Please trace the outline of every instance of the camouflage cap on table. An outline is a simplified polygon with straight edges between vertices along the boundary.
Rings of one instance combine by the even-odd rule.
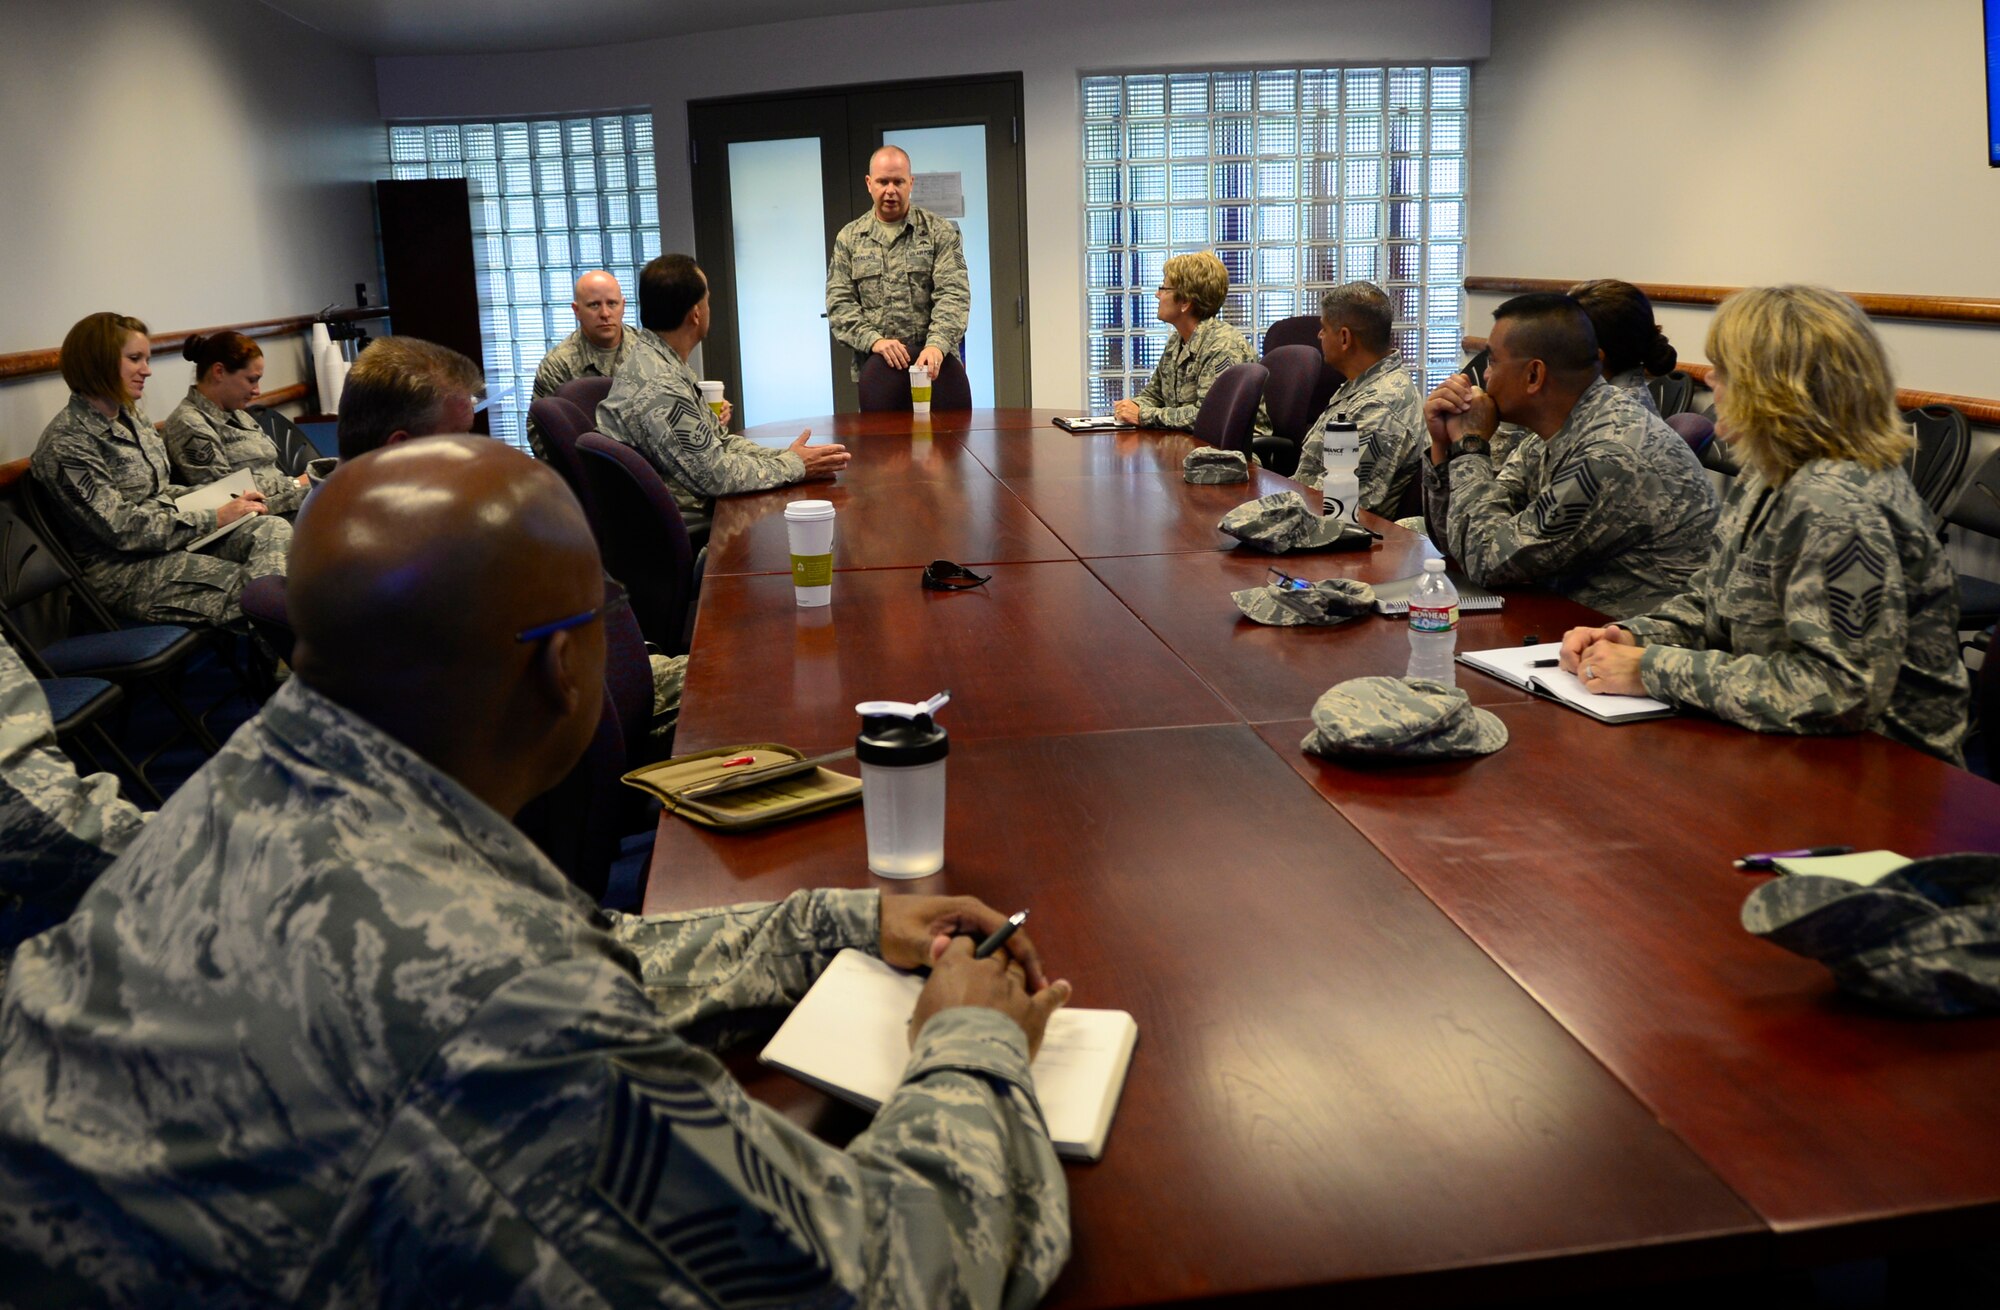
[[[1254,547],[1272,553],[1325,548],[1337,544],[1343,536],[1352,535],[1357,544],[1374,539],[1363,529],[1349,525],[1336,518],[1323,518],[1315,513],[1298,492],[1286,491],[1267,495],[1243,504],[1228,512],[1217,525],[1218,530]]]
[[[1957,1015],[2000,1011],[2000,854],[1966,853],[1915,860],[1869,886],[1817,875],[1778,876],[1752,892],[1741,909],[1745,929],[1788,950],[1826,964],[1844,991],[1906,1011],[1929,1015]]]
[[[1222,484],[1248,481],[1250,462],[1245,453],[1214,447],[1201,447],[1189,452],[1183,462],[1184,482],[1200,484]]]
[[[1260,623],[1279,626],[1332,626],[1347,622],[1370,611],[1376,600],[1374,589],[1367,583],[1351,579],[1326,579],[1303,589],[1281,583],[1232,592],[1232,598],[1244,615]]]
[[[1315,729],[1301,741],[1302,750],[1331,758],[1354,756],[1417,759],[1457,758],[1492,753],[1508,743],[1508,732],[1503,722],[1491,713],[1472,707],[1465,692],[1426,679],[1373,676],[1348,680],[1324,692],[1311,710]]]

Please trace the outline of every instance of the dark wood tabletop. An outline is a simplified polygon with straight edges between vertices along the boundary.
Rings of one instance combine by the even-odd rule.
[[[790,444],[802,430],[810,429],[818,440],[843,441],[851,437],[886,434],[931,433],[938,434],[1049,428],[1054,431],[1053,420],[1058,416],[1074,416],[1078,410],[1035,408],[1002,408],[998,409],[936,410],[921,420],[908,411],[882,411],[818,416],[767,423],[743,429],[744,435],[764,443]]]
[[[1296,575],[1387,581],[1417,572],[1429,543],[1386,522],[1373,550],[1271,557],[1233,546],[1212,527],[1227,508],[1286,480],[1196,488],[1178,481],[1185,434],[1068,434],[1045,426],[1051,411],[980,411],[918,433],[908,414],[849,421],[858,464],[836,484],[719,501],[676,750],[776,739],[815,752],[852,742],[857,700],[953,690],[946,868],[935,878],[893,885],[866,874],[860,807],[731,838],[664,820],[645,893],[649,911],[768,897],[819,885],[969,892],[1005,908],[1033,907],[1037,942],[1086,1004],[1132,1010],[1141,1044],[1103,1162],[1069,1168],[1076,1252],[1050,1303],[1063,1307],[1156,1304],[1462,1303],[1834,1260],[1989,1234],[2000,1219],[2000,1023],[1897,1019],[1837,997],[1827,971],[1744,933],[1736,912],[1753,883],[1727,864],[1744,851],[1832,840],[1920,853],[2000,846],[2000,789],[1879,737],[1766,738],[1691,716],[1613,728],[1461,667],[1460,685],[1509,725],[1511,744],[1482,760],[1355,767],[1301,754],[1311,702],[1336,681],[1404,669],[1407,630],[1379,617],[1328,630],[1272,629],[1243,619],[1229,597],[1277,565]],[[833,605],[817,612],[793,606],[780,510],[802,494],[840,504]],[[1464,615],[1460,651],[1555,639],[1592,612],[1547,593],[1517,591],[1501,612]],[[732,1064],[759,1097],[836,1142],[867,1120],[739,1054]],[[991,565],[992,584],[967,593],[924,592],[916,565],[938,556]]]

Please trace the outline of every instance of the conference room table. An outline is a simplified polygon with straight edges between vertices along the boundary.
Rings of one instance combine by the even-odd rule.
[[[1249,483],[1195,487],[1179,481],[1185,433],[1064,433],[1045,409],[826,417],[750,430],[775,446],[809,426],[855,453],[839,480],[718,502],[676,747],[682,753],[760,740],[825,752],[852,742],[857,701],[952,692],[945,870],[905,883],[868,874],[861,806],[737,836],[663,819],[644,895],[647,912],[770,898],[818,885],[976,895],[1004,911],[1031,908],[1030,932],[1079,1005],[1130,1010],[1141,1034],[1103,1159],[1067,1167],[1075,1251],[1048,1305],[1469,1303],[1806,1266],[1992,1237],[2000,1225],[2000,1021],[1905,1019],[1840,996],[1826,970],[1745,933],[1738,908],[1758,882],[1730,865],[1746,851],[1835,842],[1918,855],[2000,847],[2000,789],[1873,733],[1823,739],[1761,736],[1694,715],[1608,726],[1461,665],[1458,684],[1507,725],[1508,746],[1484,758],[1434,762],[1332,762],[1301,751],[1314,699],[1343,679],[1405,670],[1405,627],[1373,615],[1336,628],[1266,628],[1240,616],[1229,592],[1263,583],[1272,565],[1309,578],[1404,579],[1435,551],[1424,538],[1364,515],[1383,538],[1369,550],[1266,556],[1214,530],[1235,503],[1297,485],[1260,468]],[[822,610],[793,605],[781,509],[807,495],[836,504],[834,599]],[[1460,652],[1556,638],[1593,612],[1545,592],[1511,591],[1502,610],[1462,616]],[[750,1093],[832,1142],[846,1142],[868,1116],[755,1063],[753,1048],[730,1057]],[[923,590],[921,566],[939,557],[977,568],[992,581],[963,593]]]

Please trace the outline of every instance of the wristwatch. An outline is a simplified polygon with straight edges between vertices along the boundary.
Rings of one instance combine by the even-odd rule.
[[[1448,462],[1465,455],[1490,455],[1490,434],[1463,433],[1458,440],[1452,443],[1448,452]]]

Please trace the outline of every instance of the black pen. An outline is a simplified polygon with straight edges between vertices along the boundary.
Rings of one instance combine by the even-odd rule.
[[[1025,909],[1008,918],[1004,924],[975,948],[972,958],[979,959],[986,958],[1002,947],[1021,926],[1028,914],[1028,910]]]
[[[1529,667],[1537,669],[1559,667],[1560,662],[1559,658],[1548,658],[1531,661]]]
[[[1813,858],[1851,854],[1855,848],[1847,845],[1826,846],[1750,854],[1733,861],[1737,869],[1747,871],[1767,871],[1771,869],[1774,861],[1781,859]]]

